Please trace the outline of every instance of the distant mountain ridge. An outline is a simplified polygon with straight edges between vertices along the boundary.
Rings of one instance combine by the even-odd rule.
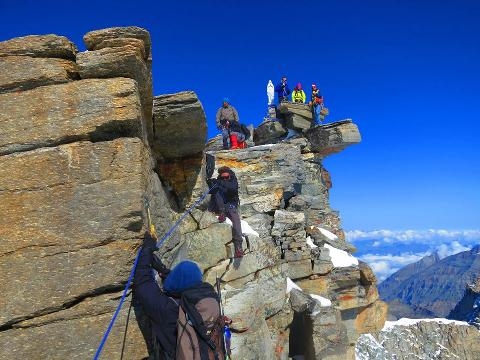
[[[397,318],[405,317],[414,318],[437,317],[447,317],[463,297],[466,285],[474,282],[480,274],[480,245],[476,245],[469,251],[462,252],[442,259],[435,253],[401,269],[379,284],[378,288],[381,299],[389,303],[390,307],[389,313],[391,318]]]

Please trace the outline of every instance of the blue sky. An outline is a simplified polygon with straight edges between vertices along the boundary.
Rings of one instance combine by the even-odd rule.
[[[83,35],[89,31],[116,26],[136,25],[148,30],[152,37],[154,90],[155,95],[193,89],[199,97],[207,115],[210,137],[215,136],[214,117],[223,97],[228,96],[238,111],[242,123],[259,125],[266,111],[265,87],[270,78],[275,84],[285,73],[292,88],[299,81],[307,90],[313,81],[320,87],[330,110],[328,122],[351,117],[362,133],[362,143],[326,159],[325,165],[332,175],[331,205],[340,212],[345,230],[379,230],[436,229],[459,230],[480,228],[480,143],[479,139],[480,121],[480,2],[476,0],[440,1],[404,0],[377,0],[369,1],[337,0],[304,2],[282,1],[131,1],[68,2],[64,1],[2,1],[0,5],[0,41],[24,35],[53,33],[66,36],[84,52]]]

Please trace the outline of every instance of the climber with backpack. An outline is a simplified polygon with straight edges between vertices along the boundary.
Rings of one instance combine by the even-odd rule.
[[[226,360],[226,352],[224,340],[225,319],[220,310],[219,297],[212,285],[202,281],[202,271],[195,262],[187,260],[181,261],[170,271],[157,257],[156,261],[153,254],[156,249],[156,240],[146,231],[134,276],[134,295],[151,322],[152,342],[152,351],[148,359],[159,360],[188,360],[192,359],[207,360]],[[151,269],[155,269],[163,279],[163,290],[157,285]]]
[[[230,145],[231,143],[230,149],[242,149],[247,147],[246,141],[250,136],[250,130],[243,124],[241,124],[237,122],[232,122],[229,127],[230,133]]]

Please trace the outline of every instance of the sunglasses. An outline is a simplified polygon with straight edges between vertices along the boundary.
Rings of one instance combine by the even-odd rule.
[[[230,176],[221,176],[220,179],[225,180],[231,179],[230,178]]]

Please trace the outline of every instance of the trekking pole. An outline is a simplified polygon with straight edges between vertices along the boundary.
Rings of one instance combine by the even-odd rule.
[[[226,356],[225,360],[230,360],[231,350],[231,333],[229,328],[227,324],[225,323],[223,331],[223,341],[224,351]],[[220,277],[219,279],[217,275],[216,278],[216,289],[219,296],[220,310],[220,314],[223,318],[225,320],[224,310],[222,300],[220,285]]]

